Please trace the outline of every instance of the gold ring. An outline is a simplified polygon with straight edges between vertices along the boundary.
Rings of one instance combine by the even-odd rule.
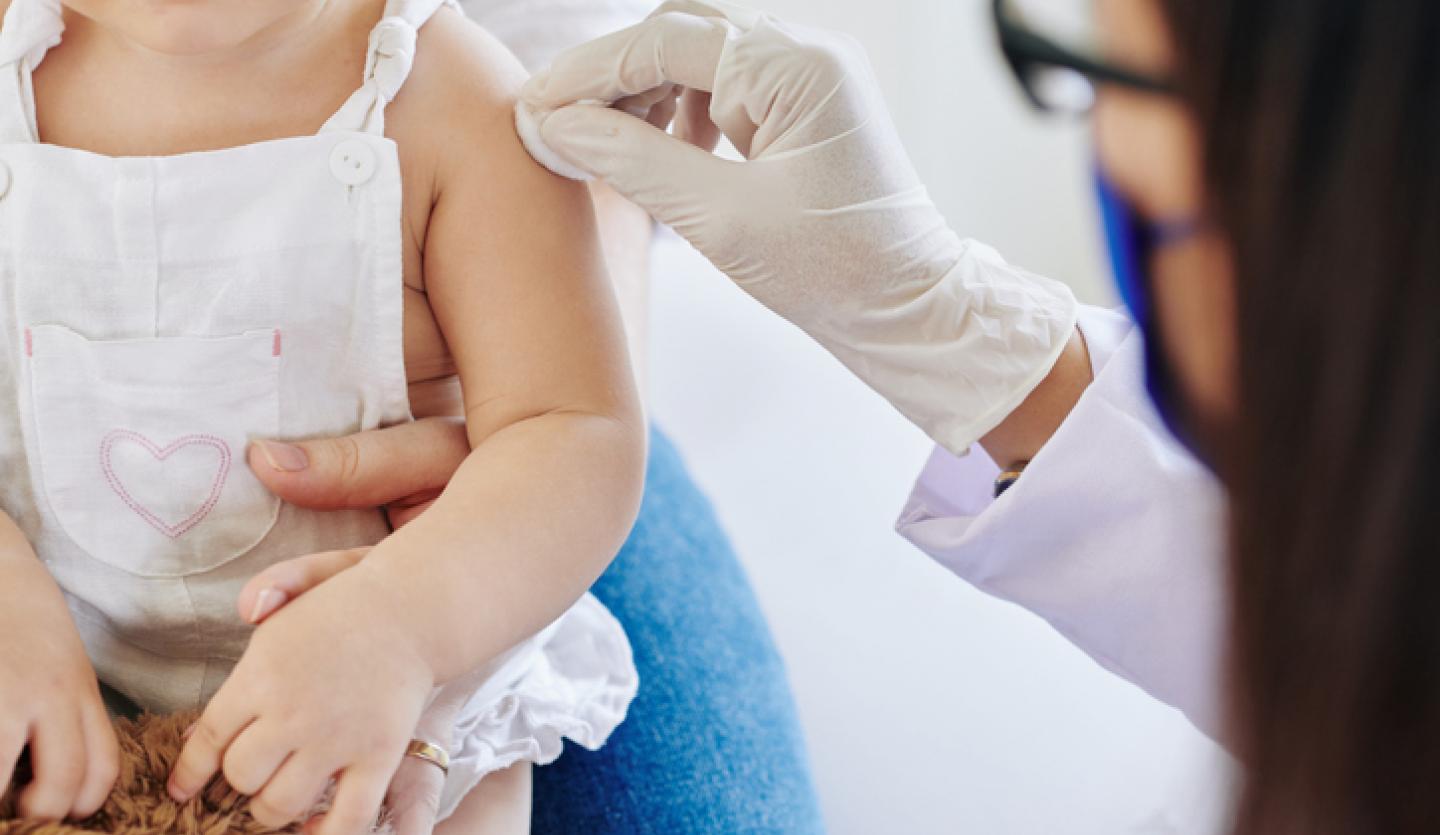
[[[408,744],[405,755],[426,761],[438,767],[444,774],[448,775],[450,760],[448,753],[440,747],[432,743],[417,739],[412,739]]]

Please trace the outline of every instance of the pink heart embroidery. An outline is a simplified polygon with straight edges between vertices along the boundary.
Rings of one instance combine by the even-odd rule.
[[[132,430],[118,429],[108,433],[102,441],[100,453],[103,471],[111,489],[136,513],[148,523],[170,538],[177,538],[195,527],[215,508],[229,471],[232,457],[228,444],[220,438],[207,435],[189,435],[179,438],[162,448],[146,437]],[[208,446],[219,452],[219,465],[208,494],[202,503],[193,513],[176,523],[168,522],[135,498],[125,486],[114,467],[113,453],[117,445],[129,442],[146,449],[157,461],[163,462],[179,450],[194,446]]]

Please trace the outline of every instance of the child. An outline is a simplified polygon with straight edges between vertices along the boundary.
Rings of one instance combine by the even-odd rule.
[[[564,735],[597,746],[621,718],[636,685],[623,632],[586,590],[621,544],[637,507],[643,463],[644,427],[584,191],[533,165],[512,133],[510,95],[522,79],[511,58],[445,0],[440,0],[223,0],[10,0],[0,32],[0,616],[0,779],[27,745],[37,774],[20,799],[32,817],[83,816],[98,807],[114,778],[114,745],[93,675],[152,711],[208,705],[171,778],[170,793],[184,800],[220,771],[273,826],[303,816],[334,774],[339,786],[322,833],[361,832],[372,818],[428,704],[443,709],[454,739],[423,739],[451,753],[439,831],[476,832],[487,816],[479,778],[518,761],[554,758]],[[315,513],[280,504],[259,486],[248,467],[297,468],[299,449],[266,439],[335,435],[443,411],[460,398],[473,453],[433,508],[391,536],[378,512]],[[250,629],[234,602],[247,577],[288,556],[371,545],[367,559]],[[510,801],[524,806],[526,783],[516,779]]]

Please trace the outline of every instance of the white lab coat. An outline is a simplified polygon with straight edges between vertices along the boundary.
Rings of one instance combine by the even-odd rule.
[[[1060,428],[1011,489],[998,500],[991,497],[998,467],[978,448],[961,459],[938,447],[923,470],[897,525],[902,535],[979,589],[1034,611],[1103,666],[1184,712],[1197,727],[1216,739],[1221,736],[1222,630],[1227,617],[1223,567],[1225,526],[1223,496],[1216,480],[1169,436],[1150,403],[1143,384],[1143,352],[1139,334],[1124,315],[1097,308],[1084,308],[1079,323],[1092,359],[1096,379]]]

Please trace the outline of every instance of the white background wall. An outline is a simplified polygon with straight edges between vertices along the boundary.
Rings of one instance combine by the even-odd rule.
[[[1178,714],[1107,674],[1027,612],[985,597],[944,572],[891,533],[891,522],[928,448],[925,439],[797,331],[765,313],[673,238],[656,249],[652,401],[657,419],[675,438],[720,511],[754,580],[793,676],[829,824],[835,833],[1213,834],[1224,813],[1224,758]],[[883,5],[863,0],[750,0],[787,19],[849,30],[866,45],[917,167],[955,228],[993,244],[1025,267],[1070,281],[1087,301],[1108,301],[1107,277],[1089,202],[1090,152],[1084,125],[1042,119],[1028,112],[992,43],[987,0],[909,0]]]

